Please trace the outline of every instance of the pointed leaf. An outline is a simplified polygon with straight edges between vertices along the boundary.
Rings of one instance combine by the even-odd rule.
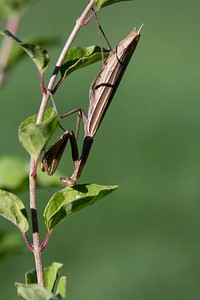
[[[45,285],[47,289],[47,290],[52,291],[55,284],[58,276],[63,265],[63,264],[55,262],[53,262],[50,266],[44,269]],[[25,280],[26,284],[38,283],[37,282],[37,274],[35,269],[33,269],[25,274]]]
[[[11,69],[14,66],[16,66],[16,63],[20,62],[26,55],[26,52],[20,47],[16,44],[14,44],[11,51],[8,63],[6,70],[6,71]],[[50,47],[55,46],[60,44],[60,40],[56,37],[50,37],[52,38],[49,38],[37,39],[31,41],[35,44],[37,44],[43,47]]]
[[[37,283],[37,274],[35,269],[31,270],[26,273],[25,274],[25,281],[26,285],[34,284]]]
[[[133,1],[131,0],[97,0],[94,6],[95,11],[97,11],[101,8],[106,7],[106,6],[114,4],[118,2],[127,1]]]
[[[47,289],[48,290],[52,292],[59,274],[61,269],[63,265],[64,264],[54,262],[51,266],[45,269],[45,286]]]
[[[46,70],[47,69],[50,58],[48,52],[44,49],[38,45],[33,44],[29,43],[25,43],[15,36],[10,32],[7,30],[3,30],[5,31],[0,31],[1,34],[5,36],[7,36],[13,39],[16,43],[22,47],[22,48],[29,56],[33,61],[37,67],[40,73],[44,73]]]
[[[46,289],[40,285],[36,284],[32,284],[28,285],[19,283],[15,283],[15,284],[17,288],[18,295],[23,299],[30,300],[36,300],[34,299],[41,300],[54,300],[59,299]]]
[[[53,292],[53,290],[58,280],[58,277],[63,264],[55,262],[53,262],[51,266],[44,269],[45,285],[46,289],[50,292]],[[61,296],[61,297],[65,297],[66,293],[66,277],[61,277],[58,283],[57,289],[55,294]],[[25,281],[27,285],[37,283],[37,277],[36,270],[32,270],[28,272],[27,272],[25,276]]]
[[[70,48],[60,69],[62,80],[71,73],[76,70],[82,68],[86,66],[94,63],[102,59],[102,55],[101,48],[98,46],[91,46],[86,48],[76,47]],[[105,49],[103,49],[103,54],[105,58],[107,57],[110,51],[111,50]]]
[[[97,201],[115,190],[119,186],[103,186],[92,184],[87,184],[83,185],[77,185],[74,187],[66,187],[65,189],[61,190],[53,195],[46,207],[44,213],[44,222],[48,230],[52,229],[58,224],[66,218],[70,216],[78,211],[91,205]]]
[[[37,115],[35,115],[31,116],[21,123],[18,133],[19,140],[20,142],[28,153],[35,159],[36,159],[41,150],[42,150],[51,137],[55,131],[59,124],[58,120],[59,118],[57,114],[55,113],[54,108],[51,108],[46,110],[42,124],[36,125]]]
[[[67,294],[67,278],[66,276],[62,276],[59,281],[58,284],[56,292],[56,295],[60,296],[61,298],[65,298]]]
[[[21,200],[15,195],[3,190],[0,190],[0,215],[2,216],[11,222],[19,228],[22,232],[26,232],[27,231],[29,227],[26,210]]]

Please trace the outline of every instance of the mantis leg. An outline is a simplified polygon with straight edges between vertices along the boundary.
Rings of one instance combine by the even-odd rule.
[[[84,111],[84,110],[80,108],[77,108],[67,113],[60,116],[61,119],[66,117],[75,113],[77,113],[77,114],[76,130],[75,135],[77,141],[78,137],[80,126],[80,121],[82,118],[84,125],[87,123],[87,116]]]
[[[72,156],[75,165],[79,158],[78,149],[76,139],[74,134],[72,130],[66,130],[63,135],[55,141],[49,149],[44,155],[41,165],[41,169],[44,173],[46,171],[50,176],[54,174],[57,168],[69,138],[70,141]]]
[[[61,177],[60,180],[65,184],[69,186],[73,186],[76,185],[76,180],[80,177],[84,166],[87,160],[91,147],[93,142],[93,138],[89,136],[84,137],[82,153],[80,159],[76,162],[75,163],[75,168],[73,173],[71,177],[69,178]]]

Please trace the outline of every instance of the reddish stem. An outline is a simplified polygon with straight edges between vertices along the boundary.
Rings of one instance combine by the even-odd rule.
[[[52,230],[48,231],[48,232],[43,243],[41,245],[41,251],[43,251],[46,247],[49,241],[49,239],[52,233]]]
[[[19,229],[26,244],[29,250],[33,252],[34,250],[33,246],[29,241],[28,237],[26,236],[25,232],[23,232],[18,226],[18,230]]]

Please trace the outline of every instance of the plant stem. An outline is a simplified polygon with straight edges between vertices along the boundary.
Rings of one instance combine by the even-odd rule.
[[[66,54],[79,31],[81,27],[82,27],[87,16],[90,11],[95,3],[96,0],[91,0],[85,9],[82,14],[77,20],[73,30],[72,31],[58,59],[55,67],[51,77],[49,81],[47,89],[47,93],[44,93],[42,99],[40,108],[38,113],[37,124],[41,124],[42,120],[45,110],[50,94],[50,93],[53,89],[54,84],[63,61],[66,55]]]
[[[38,162],[38,158],[36,161],[32,158],[30,160],[29,189],[30,197],[30,204],[32,224],[33,238],[33,250],[38,282],[38,284],[44,286],[44,275],[42,263],[42,256],[41,254],[42,250],[42,246],[40,242],[39,229],[38,217],[37,213],[36,190],[36,170]],[[36,124],[40,124],[42,121],[48,100],[54,84],[57,77],[58,73],[66,54],[70,47],[73,41],[80,29],[84,25],[84,20],[93,6],[96,0],[91,0],[83,12],[80,18],[76,22],[75,26],[71,33],[71,34],[66,43],[58,59],[56,66],[50,79],[46,94],[44,91],[38,114],[37,120]],[[49,237],[48,237],[44,246],[45,247]]]
[[[70,47],[73,41],[78,33],[80,29],[83,25],[86,18],[88,14],[92,8],[96,1],[97,0],[91,0],[88,4],[87,6],[80,17],[76,20],[76,23],[73,30],[72,31],[61,53],[56,64],[56,66],[50,79],[48,86],[48,90],[52,90],[54,84],[63,61],[66,55],[66,54]]]
[[[30,206],[32,223],[33,241],[33,250],[35,262],[38,284],[44,286],[44,276],[42,262],[41,248],[40,244],[39,227],[37,212],[36,191],[36,176],[32,176],[32,171],[35,167],[35,162],[31,157],[30,164],[29,187],[30,195]]]

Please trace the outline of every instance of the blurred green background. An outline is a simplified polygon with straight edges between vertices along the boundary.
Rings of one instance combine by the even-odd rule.
[[[182,1],[137,0],[113,5],[101,10],[98,17],[113,47],[128,34],[134,26],[138,27],[143,23],[142,35],[135,53],[95,140],[89,159],[79,183],[92,182],[100,184],[120,184],[118,190],[92,207],[79,213],[60,225],[54,232],[47,248],[43,253],[44,265],[49,266],[53,260],[64,263],[62,274],[68,277],[68,300],[102,299],[119,300],[124,299],[151,300],[194,300],[200,298],[200,217],[200,88],[200,41],[199,36],[200,20],[199,16],[200,0]],[[30,60],[26,59],[15,67],[9,79],[9,83],[0,93],[1,107],[0,127],[1,131],[1,142],[0,155],[13,154],[29,158],[18,142],[17,129],[22,120],[38,111],[41,97],[37,71]],[[23,16],[18,37],[28,41],[38,36],[45,37],[57,36],[62,38],[63,45],[76,20],[88,1],[41,0]],[[82,107],[87,111],[89,86],[100,67],[100,63],[73,73],[66,81],[54,97],[60,114],[77,107]],[[24,273],[34,267],[33,255],[26,250],[25,254],[13,256],[0,263],[0,287],[2,299],[17,299],[14,282],[24,282]],[[85,46],[99,43],[94,19],[89,25],[83,28],[74,44]],[[64,176],[71,175],[70,153],[69,148],[63,158],[60,170]],[[53,190],[41,190],[38,194],[40,216]],[[58,56],[61,46],[48,49],[51,56],[51,64],[46,76],[47,83]],[[17,230],[1,218],[1,229]],[[74,120],[63,120],[62,125],[66,128],[73,128]],[[28,194],[19,195],[28,206]],[[42,226],[41,230],[42,240],[45,235],[45,230]]]

